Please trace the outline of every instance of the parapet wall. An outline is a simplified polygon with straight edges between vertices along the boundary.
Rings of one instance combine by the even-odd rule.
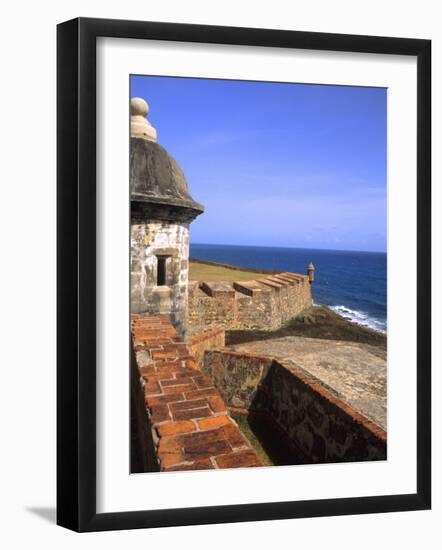
[[[274,330],[279,328],[291,319],[312,305],[311,287],[308,276],[286,272],[272,275],[263,275],[255,280],[232,282],[203,282],[193,281],[189,283],[189,331],[191,335],[213,328],[222,328],[226,330]]]
[[[132,457],[144,452],[151,454],[146,460],[137,460],[146,465],[146,471],[167,471],[246,467],[261,466],[261,462],[249,442],[243,435],[230,415],[219,392],[205,374],[197,366],[188,348],[172,326],[167,316],[148,316],[132,315],[132,325],[133,363],[138,374],[138,382],[144,396],[144,407],[145,423],[140,420],[140,406],[136,410],[137,426],[132,426]],[[146,435],[146,430],[136,428],[143,424],[149,427],[150,433]]]
[[[285,441],[286,446],[297,456],[302,456],[302,462],[322,463],[328,462],[372,460],[386,460],[386,434],[383,429],[344,402],[321,383],[292,362],[246,353],[221,350],[212,350],[205,353],[204,370],[220,392],[229,408],[241,412],[258,416],[261,423],[266,423],[269,430],[276,430]]]

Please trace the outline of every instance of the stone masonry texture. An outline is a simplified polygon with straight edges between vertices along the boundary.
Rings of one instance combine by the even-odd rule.
[[[193,470],[224,468],[251,467],[262,465],[248,440],[244,437],[231,417],[219,392],[208,378],[197,366],[187,346],[179,336],[166,315],[155,315],[145,316],[136,314],[131,316],[131,327],[134,356],[143,390],[148,423],[151,427],[156,462],[160,471]]]
[[[363,343],[343,341],[335,341],[295,336],[287,336],[280,338],[273,338],[236,345],[230,348],[235,351],[243,351],[247,353],[276,357],[295,364],[330,388],[344,401],[385,429],[387,428],[387,381],[386,352],[376,347]]]
[[[188,303],[188,263],[189,241],[189,228],[187,223],[174,223],[162,221],[148,223],[132,224],[131,229],[131,309],[132,313],[162,314],[169,315],[171,320],[179,335],[185,339],[187,335]],[[166,257],[166,286],[157,286],[157,278],[158,256]]]
[[[254,280],[237,282],[203,282],[193,281],[189,283],[189,331],[191,335],[199,334],[204,330],[215,328],[221,328],[227,330],[271,330],[278,329],[291,319],[312,305],[311,285],[306,275],[285,272],[268,275],[263,274]]]
[[[198,368],[202,369],[204,365],[204,357],[205,351],[216,348],[221,348],[225,346],[225,331],[222,329],[213,329],[191,337],[188,342],[189,351],[194,358]]]
[[[205,353],[204,371],[217,387],[229,408],[257,416],[272,429],[276,429],[284,440],[288,449],[293,449],[296,455],[305,457],[304,462],[320,463],[329,462],[372,460],[386,460],[386,432],[378,425],[343,401],[320,381],[292,362],[267,356],[250,354],[242,351],[212,350]]]

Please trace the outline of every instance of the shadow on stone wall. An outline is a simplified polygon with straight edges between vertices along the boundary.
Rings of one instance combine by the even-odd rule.
[[[131,384],[130,407],[130,414],[131,430],[130,435],[131,439],[130,444],[130,473],[154,472],[159,470],[158,463],[152,437],[152,429],[146,412],[143,391],[133,349],[131,350]]]
[[[273,420],[266,413],[262,414],[251,412],[248,416],[248,422],[251,429],[266,453],[274,465],[298,465],[311,463],[311,461],[300,449],[293,445],[289,446],[287,440],[287,436]]]

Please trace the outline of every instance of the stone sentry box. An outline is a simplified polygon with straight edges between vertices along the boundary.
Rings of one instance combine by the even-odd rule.
[[[183,338],[187,339],[189,247],[189,224],[204,210],[203,206],[192,200],[184,174],[176,162],[160,144],[156,143],[157,134],[146,118],[149,108],[147,103],[141,98],[131,98],[130,174],[131,226],[131,313],[164,314],[169,316],[179,335]]]

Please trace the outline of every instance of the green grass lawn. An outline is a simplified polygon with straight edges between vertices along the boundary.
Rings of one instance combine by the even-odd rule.
[[[255,450],[259,458],[264,466],[272,466],[276,464],[269,455],[262,445],[260,441],[252,429],[246,416],[237,414],[232,414],[232,416],[238,425],[241,431],[249,441]]]
[[[243,281],[252,280],[265,277],[265,274],[247,271],[245,270],[230,269],[223,266],[203,264],[191,261],[189,268],[189,279],[196,281],[205,281],[209,282],[220,281],[227,281],[231,282],[236,281]]]

